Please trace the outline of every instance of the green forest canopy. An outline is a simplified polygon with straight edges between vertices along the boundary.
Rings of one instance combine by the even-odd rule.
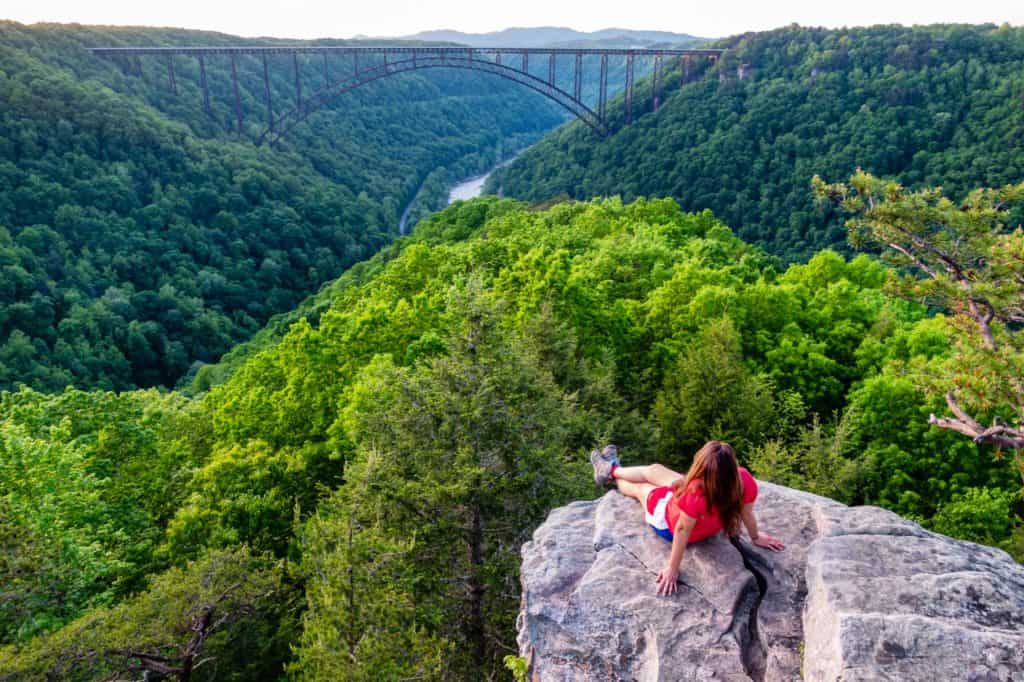
[[[542,211],[493,196],[459,204],[429,218],[334,289],[313,326],[304,317],[242,361],[226,382],[195,398],[152,390],[115,394],[74,390],[51,396],[23,388],[0,401],[0,509],[4,547],[0,581],[9,587],[0,608],[0,679],[40,679],[55,670],[71,679],[101,679],[158,657],[180,662],[188,651],[180,624],[210,596],[207,576],[217,563],[252,565],[248,580],[225,592],[226,626],[205,640],[203,652],[220,663],[196,671],[193,679],[269,677],[286,670],[297,679],[474,678],[496,672],[514,639],[519,546],[552,506],[592,494],[585,452],[597,442],[616,441],[630,463],[657,459],[680,468],[707,437],[728,438],[756,474],[850,502],[878,504],[961,537],[1011,547],[1018,482],[1009,460],[994,458],[957,434],[928,427],[927,415],[944,407],[927,378],[945,371],[953,353],[950,321],[882,291],[888,268],[864,255],[849,260],[830,250],[790,267],[738,238],[709,212],[684,214],[673,200],[566,202]]]
[[[167,29],[0,24],[0,389],[22,384],[49,391],[69,386],[110,389],[173,385],[193,367],[211,362],[353,264],[370,256],[395,236],[402,208],[424,187],[412,216],[413,222],[444,200],[445,180],[477,172],[563,120],[551,103],[504,81],[459,71],[399,76],[365,86],[312,115],[275,149],[251,143],[266,122],[261,63],[254,56],[239,59],[241,94],[246,120],[245,135],[236,135],[229,67],[224,59],[207,59],[212,113],[203,112],[196,60],[181,57],[176,63],[178,95],[170,93],[164,60],[141,59],[141,78],[131,62],[95,57],[86,47],[128,45],[223,45],[255,42],[223,34]],[[270,58],[270,82],[277,107],[294,100],[292,59]],[[322,64],[301,58],[305,93],[320,86]]]
[[[790,262],[805,261],[824,247],[846,251],[843,218],[835,209],[815,203],[809,185],[811,177],[846,178],[859,167],[877,175],[894,178],[911,188],[941,185],[952,196],[961,196],[973,188],[1001,186],[1024,178],[1024,27],[947,25],[943,26],[885,26],[831,30],[793,26],[773,31],[740,35],[711,45],[728,48],[715,69],[694,72],[692,81],[681,87],[678,67],[667,71],[662,107],[621,128],[608,140],[599,140],[584,126],[575,123],[551,134],[489,180],[490,188],[518,198],[539,202],[562,194],[576,199],[620,195],[627,201],[640,196],[672,196],[687,210],[711,209],[743,238]],[[636,108],[650,107],[650,82],[641,83]],[[611,107],[611,116],[621,118],[621,105]]]
[[[755,475],[848,502],[882,505],[940,532],[1024,553],[1019,514],[1021,487],[1013,461],[928,424],[928,414],[946,412],[942,381],[964,374],[963,328],[956,319],[892,295],[893,271],[871,257],[821,249],[846,234],[837,212],[811,201],[810,176],[845,179],[857,164],[914,184],[943,182],[959,197],[968,187],[1020,179],[1017,148],[1020,30],[994,27],[877,28],[837,31],[792,28],[733,39],[717,73],[681,88],[673,71],[667,106],[599,145],[575,124],[532,151],[500,181],[509,191],[538,194],[667,193],[702,211],[686,214],[673,199],[554,202],[544,207],[491,197],[458,204],[421,222],[413,236],[392,241],[399,205],[433,169],[486,163],[505,139],[525,139],[558,119],[554,112],[517,110],[495,95],[472,97],[473,80],[411,77],[353,96],[360,106],[326,111],[277,151],[234,140],[226,76],[212,72],[215,112],[206,118],[189,65],[181,69],[179,100],[168,95],[157,64],[141,80],[112,63],[81,56],[85,43],[239,40],[209,33],[0,26],[0,267],[4,268],[0,384],[31,383],[0,398],[0,680],[98,679],[196,668],[191,679],[477,679],[498,674],[514,640],[519,546],[552,506],[591,495],[585,452],[598,442],[615,441],[631,464],[656,459],[681,469],[706,438],[728,439]],[[964,408],[986,425],[1016,409],[986,385],[961,391]],[[196,360],[213,360],[230,347],[226,361],[194,372],[190,393],[119,389],[172,384]],[[1020,331],[1007,324],[999,334],[1020,363]],[[291,97],[287,68],[276,65],[274,90]],[[242,80],[247,105],[260,101],[259,80]],[[990,258],[994,277],[1018,266]],[[297,306],[306,293],[362,260]],[[395,94],[408,105],[382,106]]]

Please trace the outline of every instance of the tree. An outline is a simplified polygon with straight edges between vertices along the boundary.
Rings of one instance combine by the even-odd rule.
[[[37,638],[23,647],[0,648],[0,680],[69,680],[124,679],[129,676],[147,679],[153,674],[183,682],[199,679],[205,680],[272,675],[280,670],[284,647],[267,657],[268,640],[273,639],[273,631],[260,622],[272,624],[286,612],[289,601],[280,563],[253,557],[245,547],[215,552],[185,567],[170,570],[156,578],[150,589],[114,607],[95,609],[54,634]],[[224,663],[224,670],[218,673],[218,663]]]
[[[351,388],[342,424],[359,449],[346,468],[346,484],[310,525],[305,563],[309,571],[307,593],[310,603],[296,672],[309,677],[321,675],[358,679],[379,678],[380,652],[420,650],[426,656],[418,663],[401,654],[388,664],[387,672],[451,679],[479,679],[501,668],[501,659],[511,645],[518,595],[517,584],[518,548],[550,507],[567,500],[585,477],[573,472],[566,450],[567,436],[574,431],[574,398],[563,393],[546,370],[500,329],[498,316],[480,293],[456,303],[463,325],[444,342],[450,353],[425,357],[411,367],[397,367],[388,356],[378,356]],[[444,660],[440,670],[430,661]]]
[[[776,416],[786,410],[777,410],[771,382],[750,372],[743,362],[739,336],[732,322],[726,317],[711,322],[679,357],[675,367],[667,373],[663,386],[656,399],[653,411],[660,428],[659,448],[672,464],[686,468],[690,456],[706,441],[714,438],[726,440],[744,450],[765,440],[772,432]]]
[[[847,184],[827,184],[816,175],[812,183],[817,196],[835,201],[854,215],[847,223],[851,240],[857,247],[878,248],[899,273],[890,278],[891,291],[952,312],[956,344],[945,393],[945,400],[952,416],[930,416],[930,424],[969,436],[975,443],[1013,449],[1024,482],[1024,336],[1020,332],[1024,319],[1024,230],[1006,228],[1010,207],[1024,199],[1024,184],[972,191],[959,205],[943,195],[941,187],[913,191],[858,170]],[[986,427],[960,403],[968,399],[976,412],[988,412],[992,423]]]
[[[757,476],[781,485],[785,485],[828,497],[849,504],[856,500],[858,478],[862,464],[859,460],[847,458],[844,453],[849,425],[846,420],[840,420],[836,424],[822,425],[816,414],[810,426],[798,430],[790,443],[777,439],[771,440],[753,449],[747,459],[748,465]]]

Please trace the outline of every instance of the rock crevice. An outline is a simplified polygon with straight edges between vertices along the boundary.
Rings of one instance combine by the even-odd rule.
[[[754,585],[748,587],[740,602],[734,610],[734,615],[732,631],[740,647],[741,661],[746,672],[754,682],[763,682],[765,675],[767,652],[764,643],[761,639],[758,627],[758,612],[767,592],[768,583],[764,566],[758,566],[758,560],[753,553],[745,549],[742,543],[735,538],[730,541],[741,556],[744,566],[754,578]]]
[[[637,680],[642,682],[696,680],[929,680],[1024,680],[1024,568],[1001,551],[933,534],[891,513],[874,507],[850,508],[827,499],[762,482],[757,510],[761,527],[786,542],[787,550],[777,554],[719,536],[689,547],[683,561],[680,590],[670,598],[657,596],[655,579],[671,548],[644,524],[641,505],[613,491],[596,501],[575,503],[554,511],[523,548],[522,607],[518,623],[520,652],[528,661],[531,680]]]

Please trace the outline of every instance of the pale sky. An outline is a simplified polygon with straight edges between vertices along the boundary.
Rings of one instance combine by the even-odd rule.
[[[997,23],[1024,24],[1024,0],[770,0],[593,0],[584,3],[577,0],[367,0],[252,0],[228,2],[213,0],[5,0],[0,7],[0,18],[28,23],[39,22],[167,26],[214,30],[245,36],[268,36],[298,38],[405,35],[422,30],[446,28],[472,32],[485,32],[515,26],[567,26],[585,32],[610,27],[665,30],[709,37],[720,37],[752,30],[764,30],[795,23],[805,26],[860,26],[884,23],[918,24],[939,23]]]

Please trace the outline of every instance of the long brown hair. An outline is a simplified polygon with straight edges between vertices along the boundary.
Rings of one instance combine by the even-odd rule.
[[[673,494],[677,499],[690,489],[690,485],[695,481],[702,485],[708,512],[715,508],[727,534],[733,536],[738,535],[742,500],[742,488],[735,451],[729,444],[721,441],[708,441],[696,454],[687,475],[673,485]]]

